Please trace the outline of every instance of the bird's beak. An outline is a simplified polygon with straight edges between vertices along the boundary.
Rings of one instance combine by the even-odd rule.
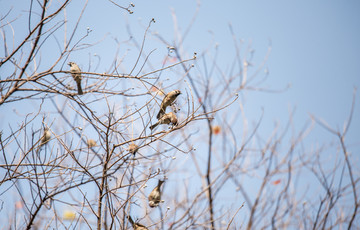
[[[71,63],[69,61],[68,65],[71,66]]]

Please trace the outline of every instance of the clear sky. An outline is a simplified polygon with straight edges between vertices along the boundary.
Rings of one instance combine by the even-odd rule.
[[[201,1],[198,15],[188,35],[185,45],[188,51],[201,51],[211,43],[212,39],[219,44],[222,66],[230,65],[233,57],[233,42],[229,28],[230,23],[236,36],[244,40],[244,48],[250,44],[255,51],[255,64],[259,64],[271,43],[272,49],[267,65],[270,75],[266,85],[274,89],[283,89],[290,83],[291,88],[282,93],[270,95],[266,93],[247,97],[247,103],[255,104],[254,108],[261,106],[271,113],[274,119],[288,116],[289,107],[296,107],[296,115],[300,120],[307,119],[310,113],[327,121],[330,125],[342,127],[344,121],[348,115],[354,87],[360,87],[360,2],[355,0],[341,1],[294,1],[277,0],[273,1]],[[133,15],[123,16],[116,15],[117,10],[110,3],[103,7],[115,12],[101,16],[113,20],[113,24],[104,26],[99,18],[90,16],[83,20],[84,25],[88,24],[96,33],[105,34],[110,32],[111,36],[116,36],[126,39],[122,34],[125,30],[122,26],[127,21],[134,25],[138,25],[137,18],[144,26],[152,18],[156,18],[156,24],[152,25],[153,30],[158,32],[171,41],[174,35],[173,21],[171,10],[176,13],[179,28],[185,30],[190,22],[196,9],[196,1],[133,1],[135,6]],[[99,14],[99,8],[102,3],[90,1],[88,9],[93,11],[95,16]],[[133,26],[133,31],[141,36],[143,29],[138,26]],[[359,119],[354,119],[354,127],[360,127]],[[357,105],[355,115],[359,115],[360,110]]]
[[[236,36],[243,39],[246,47],[250,42],[255,52],[255,60],[259,63],[264,56],[270,43],[272,47],[271,55],[266,65],[270,71],[269,79],[265,84],[274,89],[284,89],[289,83],[292,87],[282,93],[272,94],[249,94],[246,100],[256,111],[260,106],[264,107],[270,121],[287,119],[289,107],[296,108],[295,121],[302,123],[312,114],[327,121],[332,126],[341,128],[349,113],[354,87],[360,87],[360,2],[355,0],[339,1],[314,1],[310,0],[300,1],[275,0],[271,1],[201,1],[199,13],[188,36],[185,47],[189,50],[203,50],[210,42],[212,38],[219,44],[222,65],[229,65],[233,56],[233,43],[228,26],[230,22]],[[184,30],[191,20],[196,7],[195,1],[165,1],[135,2],[134,14],[128,17],[140,17],[146,22],[153,16],[157,22],[153,28],[163,34],[168,34],[169,41],[174,34],[171,8],[176,14],[180,29]],[[359,146],[359,142],[360,114],[360,108],[357,104],[352,127],[348,137]],[[356,98],[359,103],[360,99],[358,91]]]
[[[251,97],[247,98],[248,102],[271,108],[275,118],[282,114],[287,113],[289,105],[297,108],[297,114],[303,118],[311,113],[326,120],[332,125],[342,126],[342,122],[348,114],[353,88],[360,86],[360,13],[360,2],[355,0],[339,1],[312,1],[308,0],[291,2],[283,0],[267,1],[232,1],[201,1],[198,15],[188,35],[185,45],[188,51],[202,51],[213,41],[219,44],[222,65],[229,65],[233,56],[233,42],[229,29],[231,23],[236,36],[244,40],[244,46],[250,45],[255,51],[255,64],[259,64],[271,43],[272,49],[267,65],[271,78],[265,83],[273,89],[282,89],[291,84],[290,89],[280,94]],[[107,57],[111,62],[115,54],[114,45],[114,38],[124,41],[129,38],[124,25],[129,22],[135,36],[142,36],[144,29],[141,25],[147,25],[150,18],[155,18],[157,23],[152,26],[152,30],[157,31],[171,41],[174,35],[174,26],[171,10],[176,13],[179,28],[185,30],[192,18],[196,8],[196,2],[188,0],[181,1],[132,1],[135,5],[134,14],[130,15],[123,13],[109,1],[89,1],[85,15],[81,20],[79,31],[85,32],[88,26],[93,30],[89,40],[97,41],[105,36],[105,41],[97,46],[92,50],[101,56],[104,64]],[[2,5],[1,13],[5,14],[10,5],[15,5],[10,1],[0,1]],[[76,12],[83,7],[83,1],[75,1],[70,4]],[[147,40],[148,49],[157,48],[159,52],[164,52],[157,46],[152,44],[153,40]],[[16,31],[17,38],[22,39],[22,31]],[[67,14],[72,17],[71,8],[67,8]],[[26,5],[21,14],[26,14]],[[127,7],[127,2],[120,4]],[[98,71],[106,71],[106,67]],[[360,110],[356,107],[358,116]],[[89,56],[86,52],[81,55]],[[134,60],[128,60],[130,64]],[[21,19],[16,22],[22,23]]]

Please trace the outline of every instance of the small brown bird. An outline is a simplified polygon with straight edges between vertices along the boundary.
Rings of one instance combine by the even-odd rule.
[[[134,230],[147,230],[149,229],[144,226],[144,225],[137,223],[136,223],[132,220],[131,216],[127,216],[128,219],[132,226],[133,226]]]
[[[70,71],[72,76],[76,82],[78,90],[78,95],[82,95],[83,93],[81,85],[82,76],[81,75],[81,70],[77,64],[73,62],[69,62],[68,64],[70,67]]]
[[[51,132],[50,132],[48,127],[45,127],[44,130],[44,132],[40,140],[40,148],[43,145],[47,144],[49,141],[51,137]]]
[[[180,90],[174,90],[170,92],[165,96],[165,97],[162,102],[160,106],[160,110],[158,114],[157,115],[157,119],[160,119],[166,112],[166,108],[172,104],[175,100],[181,93]]]
[[[127,150],[130,151],[128,152],[134,155],[136,154],[139,148],[139,146],[133,143],[129,144],[129,146]]]
[[[177,125],[177,118],[175,114],[176,113],[170,112],[166,114],[161,117],[154,125],[150,126],[151,131],[152,130],[160,124],[170,124],[170,123],[174,125]]]
[[[157,207],[159,204],[161,200],[161,193],[160,189],[161,185],[165,182],[163,180],[159,180],[158,183],[158,184],[152,191],[148,197],[149,202],[149,206],[152,208]]]

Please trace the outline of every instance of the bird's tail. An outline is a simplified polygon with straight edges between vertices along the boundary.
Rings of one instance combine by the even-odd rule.
[[[83,93],[81,85],[81,81],[76,81],[78,90],[78,95],[82,95]]]
[[[159,125],[159,122],[156,122],[155,124],[149,127],[151,130],[152,130]]]

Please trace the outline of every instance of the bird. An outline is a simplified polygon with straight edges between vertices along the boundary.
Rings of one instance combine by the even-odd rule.
[[[134,230],[147,230],[149,229],[144,226],[144,225],[137,223],[136,223],[132,220],[131,216],[127,216],[128,219],[132,226],[133,226]]]
[[[129,144],[129,146],[127,150],[130,151],[128,152],[132,154],[135,155],[139,148],[139,146],[133,143]]]
[[[152,191],[149,195],[148,198],[149,202],[149,206],[152,208],[157,207],[159,204],[161,200],[161,193],[160,189],[161,185],[165,182],[163,180],[159,180],[158,183],[158,184]]]
[[[160,119],[166,112],[166,108],[172,104],[175,100],[181,93],[181,91],[179,90],[173,90],[166,95],[162,101],[161,105],[160,106],[160,110],[157,115],[157,119]]]
[[[51,133],[48,127],[45,127],[44,130],[43,134],[40,140],[40,147],[48,143],[51,137]]]
[[[81,85],[82,76],[81,75],[81,70],[77,64],[73,62],[69,62],[68,64],[70,67],[70,71],[72,76],[76,82],[78,90],[78,95],[82,95],[83,93]]]
[[[170,124],[170,123],[174,125],[177,125],[177,118],[174,112],[170,112],[168,113],[167,113],[160,118],[156,123],[149,127],[152,130],[160,124]]]

